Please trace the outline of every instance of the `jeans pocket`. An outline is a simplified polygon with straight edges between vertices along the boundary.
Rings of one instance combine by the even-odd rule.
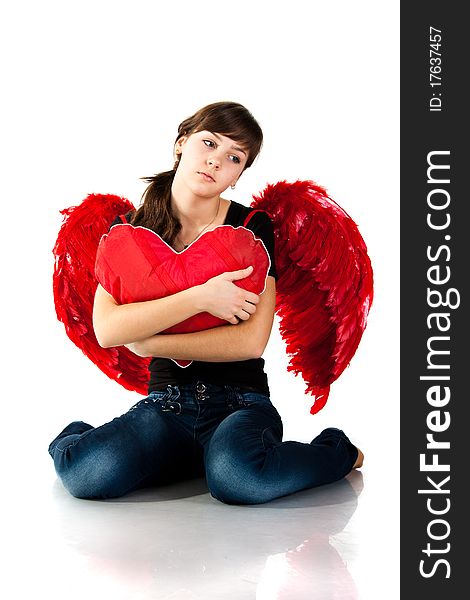
[[[238,395],[243,406],[261,406],[272,405],[270,398],[264,394],[255,392],[242,392]]]
[[[132,406],[130,408],[128,412],[134,411],[144,404],[149,404],[148,398],[144,398],[142,399]]]
[[[273,423],[282,429],[282,419],[277,409],[272,403],[270,397],[264,394],[256,392],[246,392],[241,394],[244,407],[258,411],[263,414],[265,418],[273,419]]]
[[[155,391],[151,392],[148,396],[140,400],[129,409],[129,412],[134,410],[144,405],[150,405],[157,404],[165,400],[169,397],[170,393],[168,390]]]

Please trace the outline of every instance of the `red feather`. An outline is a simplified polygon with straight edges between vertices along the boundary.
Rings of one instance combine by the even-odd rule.
[[[276,312],[280,319],[280,329],[290,359],[288,370],[301,375],[307,385],[307,391],[316,397],[310,412],[315,415],[327,402],[330,386],[342,373],[355,353],[366,325],[367,317],[373,298],[373,273],[366,246],[355,223],[343,209],[327,195],[325,189],[310,181],[299,181],[292,183],[281,181],[274,185],[269,184],[259,196],[255,196],[251,206],[266,211],[272,219],[275,236],[275,262],[279,278],[277,285]]]
[[[146,395],[148,383],[148,366],[150,359],[139,357],[123,346],[114,348],[102,348],[98,343],[95,336],[92,323],[93,302],[97,284],[94,271],[97,248],[102,235],[107,232],[111,223],[118,214],[122,214],[134,209],[132,203],[124,198],[109,194],[90,194],[80,205],[61,210],[64,218],[53,252],[55,259],[53,279],[53,292],[57,318],[64,324],[67,335],[78,348],[109,377],[119,382],[124,388]]]

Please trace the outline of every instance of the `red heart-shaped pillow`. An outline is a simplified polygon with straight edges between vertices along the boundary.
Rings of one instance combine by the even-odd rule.
[[[234,283],[244,289],[259,294],[264,290],[270,265],[269,255],[262,241],[256,237],[252,231],[242,226],[221,225],[203,234],[179,254],[153,231],[143,227],[135,227],[129,224],[119,224],[112,227],[108,234],[103,235],[98,246],[95,267],[95,274],[100,284],[120,304],[149,300],[164,297],[203,283],[209,279],[224,272],[238,270],[253,265],[252,275]],[[204,311],[174,326],[161,333],[185,333],[203,330],[228,323]],[[181,366],[186,366],[193,361],[175,361]]]

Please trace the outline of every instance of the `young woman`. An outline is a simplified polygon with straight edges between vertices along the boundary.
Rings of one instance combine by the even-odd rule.
[[[233,504],[263,503],[284,495],[337,480],[362,464],[363,456],[342,431],[334,428],[326,429],[309,444],[292,441],[282,442],[282,421],[271,401],[262,355],[270,335],[275,311],[276,275],[272,223],[265,212],[257,212],[250,218],[252,209],[220,196],[229,187],[234,188],[243,171],[252,165],[262,145],[262,131],[250,112],[239,103],[219,102],[204,107],[180,124],[174,148],[175,164],[172,170],[149,178],[142,205],[127,217],[130,223],[152,229],[177,252],[182,252],[203,233],[222,225],[240,226],[245,223],[263,242],[270,256],[271,264],[264,290],[259,296],[234,284],[248,276],[256,265],[248,265],[242,270],[223,273],[202,284],[158,300],[119,305],[99,284],[95,296],[93,320],[97,340],[104,348],[125,345],[139,356],[151,357],[149,393],[125,414],[97,428],[77,420],[65,428],[48,447],[57,473],[70,493],[79,498],[105,498],[116,497],[137,489],[205,475],[211,496],[223,502]],[[226,321],[226,325],[194,333],[158,335],[162,331],[200,312],[207,312]],[[175,360],[192,360],[191,364],[183,369]]]

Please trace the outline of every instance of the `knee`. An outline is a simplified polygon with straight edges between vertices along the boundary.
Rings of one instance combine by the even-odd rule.
[[[236,505],[260,504],[269,501],[272,497],[262,484],[258,475],[254,472],[240,464],[236,463],[231,455],[227,453],[220,453],[216,456],[210,457],[206,464],[206,475],[207,483],[211,496],[225,504]]]
[[[67,476],[61,478],[62,483],[67,491],[76,498],[80,499],[95,500],[115,498],[119,497],[125,494],[127,490],[120,490],[114,481],[108,482],[105,477],[98,479],[79,477],[68,474]]]
[[[128,491],[121,467],[112,456],[99,455],[85,456],[72,462],[65,452],[62,456],[56,457],[55,463],[56,471],[65,488],[74,497],[82,499],[104,499],[122,496]]]

